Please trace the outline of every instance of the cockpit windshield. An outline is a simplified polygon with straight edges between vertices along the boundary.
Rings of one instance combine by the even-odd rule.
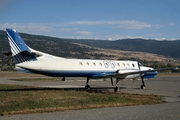
[[[144,66],[139,62],[138,62],[139,66]]]

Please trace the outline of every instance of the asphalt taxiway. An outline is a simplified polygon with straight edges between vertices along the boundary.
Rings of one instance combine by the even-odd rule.
[[[146,85],[146,89],[144,90],[140,89],[141,82],[140,80],[134,81],[130,80],[126,80],[120,81],[119,85],[121,89],[120,93],[121,92],[127,93],[142,94],[151,94],[164,96],[164,100],[168,103],[153,105],[143,105],[135,106],[121,107],[105,108],[97,109],[70,111],[61,112],[43,113],[31,114],[23,115],[1,116],[0,115],[0,120],[11,120],[9,119],[18,120],[20,119],[25,120],[23,119],[30,120],[32,119],[37,120],[42,120],[50,119],[55,120],[64,119],[77,119],[81,120],[88,119],[101,119],[105,120],[114,119],[125,119],[123,120],[130,119],[139,120],[144,119],[148,120],[155,119],[160,119],[169,120],[180,119],[180,75],[160,75],[155,78],[150,80],[145,81]],[[0,84],[11,84],[31,86],[37,86],[46,88],[69,89],[84,89],[85,83],[86,83],[85,78],[69,78],[65,81],[44,82],[40,82],[32,81],[34,82],[17,81],[11,80],[8,78],[2,78],[1,76],[0,80]],[[110,80],[101,80],[95,81],[97,80],[92,80],[89,84],[91,85],[92,89],[97,90],[114,90],[111,86]]]
[[[123,80],[119,82],[120,92],[128,93],[141,94],[147,94],[151,95],[151,94],[164,96],[164,99],[168,102],[173,102],[180,101],[180,75],[178,74],[176,75],[160,75],[153,79],[147,80],[145,81],[146,87],[144,90],[140,89],[141,83],[142,85],[141,80]],[[20,85],[31,86],[56,89],[79,89],[83,90],[86,83],[86,78],[66,78],[66,81],[55,81],[49,82],[51,81],[46,82],[38,81],[18,81],[12,80],[11,81],[12,77],[9,78],[5,77],[1,77],[0,80],[0,84],[9,84]],[[89,83],[91,86],[92,90],[107,90],[112,91],[114,87],[113,86],[112,87],[109,79],[104,80],[102,79],[95,80],[91,79]],[[21,77],[16,77],[16,79],[19,78]]]

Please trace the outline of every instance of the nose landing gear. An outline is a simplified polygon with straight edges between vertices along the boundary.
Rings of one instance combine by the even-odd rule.
[[[145,78],[141,77],[142,82],[141,89],[145,89],[145,84],[144,79]]]

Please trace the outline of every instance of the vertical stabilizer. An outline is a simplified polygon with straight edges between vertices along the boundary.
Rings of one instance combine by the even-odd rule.
[[[15,64],[16,64],[29,61],[37,60],[35,55],[31,53],[31,50],[30,49],[23,40],[20,36],[15,29],[11,29],[7,28],[6,31],[7,31],[9,43],[12,54],[12,56],[14,60]]]

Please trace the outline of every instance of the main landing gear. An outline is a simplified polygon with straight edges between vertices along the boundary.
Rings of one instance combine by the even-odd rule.
[[[85,89],[87,90],[91,88],[89,84],[89,78],[87,78]]]
[[[114,92],[116,92],[120,91],[120,88],[118,86],[120,79],[118,78],[116,78],[116,87],[114,88]]]
[[[120,79],[118,78],[116,78],[116,84],[114,90],[114,92],[116,92],[120,91],[120,88],[118,86]],[[85,88],[87,90],[91,89],[90,84],[89,86],[89,82],[90,78],[87,78]],[[113,78],[111,76],[111,83],[113,87]]]
[[[120,91],[120,88],[118,86],[120,79],[118,78],[116,78],[116,84],[114,90],[114,92],[116,92]],[[85,87],[86,90],[92,89],[91,88],[89,84],[89,82],[90,78],[87,78],[86,84]],[[144,79],[145,78],[141,77],[142,85],[141,84],[141,89],[145,89],[145,84]],[[110,80],[111,78],[111,82],[112,86],[114,86],[113,82],[113,78],[111,76]]]
[[[115,92],[121,91],[120,90],[118,86],[118,84],[120,80],[119,78],[116,78],[116,85],[114,89],[114,93]],[[111,76],[111,83],[113,87],[113,78]]]
[[[62,81],[65,81],[65,77],[64,78],[63,76]]]

